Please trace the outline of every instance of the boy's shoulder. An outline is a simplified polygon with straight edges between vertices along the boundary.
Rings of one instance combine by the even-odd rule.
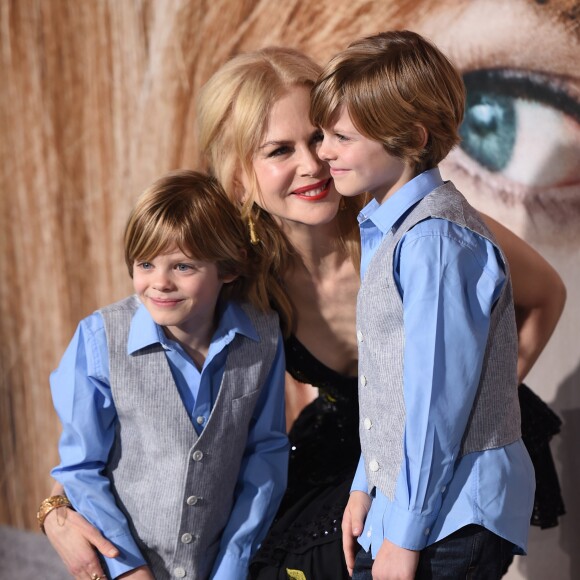
[[[277,313],[271,309],[267,310],[263,310],[259,309],[247,302],[241,302],[243,303],[238,303],[244,313],[249,319],[262,341],[263,340],[268,338],[277,339],[280,332],[280,326],[279,317]]]
[[[404,223],[406,225],[412,224],[416,230],[418,224],[429,229],[429,223],[422,223],[429,218],[439,218],[477,231],[482,230],[487,233],[487,228],[479,213],[451,181],[446,181],[428,193],[408,216]]]

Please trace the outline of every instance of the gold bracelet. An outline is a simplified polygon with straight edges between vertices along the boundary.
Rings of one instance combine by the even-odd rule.
[[[47,498],[41,502],[37,515],[38,523],[41,531],[46,534],[44,527],[45,520],[48,514],[55,509],[61,507],[65,507],[73,509],[69,499],[64,495],[56,495]]]

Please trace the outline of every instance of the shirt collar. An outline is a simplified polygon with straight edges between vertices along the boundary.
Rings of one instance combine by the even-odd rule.
[[[131,321],[127,345],[127,351],[129,355],[154,344],[160,344],[166,349],[171,348],[172,341],[166,337],[161,326],[155,323],[144,305],[140,304]],[[218,326],[212,338],[212,343],[228,339],[236,334],[241,334],[255,341],[259,340],[257,332],[241,305],[232,300],[218,307]]]
[[[443,184],[439,169],[437,167],[419,174],[400,188],[390,197],[381,204],[374,199],[365,206],[359,214],[358,219],[360,225],[364,228],[364,223],[368,220],[384,233],[390,231],[393,227],[406,212],[419,201],[437,187]]]

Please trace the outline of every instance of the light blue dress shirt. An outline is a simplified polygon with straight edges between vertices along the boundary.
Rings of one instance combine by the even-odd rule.
[[[117,416],[110,390],[107,340],[102,316],[97,312],[82,320],[58,367],[49,378],[54,404],[63,426],[59,447],[61,462],[52,472],[53,477],[62,483],[73,506],[119,548],[120,557],[106,560],[112,579],[146,562],[131,535],[125,516],[115,504],[108,479],[103,473],[114,439]],[[285,363],[282,338],[279,334],[276,355],[256,407],[237,484],[238,494],[222,538],[221,545],[211,577],[217,579],[245,579],[250,558],[257,549],[274,517],[285,488],[288,460],[288,448],[285,430],[284,395]],[[257,332],[240,306],[230,301],[223,310],[201,372],[179,343],[168,339],[143,306],[138,309],[132,319],[128,342],[128,354],[158,342],[163,347],[180,395],[197,432],[202,432],[216,400],[225,368],[229,345],[237,333],[258,341]]]
[[[446,220],[432,218],[419,223],[405,234],[396,247],[393,263],[395,281],[402,299],[405,337],[403,385],[407,419],[404,434],[404,457],[392,502],[377,489],[369,491],[362,456],[351,489],[370,493],[372,502],[359,543],[375,557],[384,539],[407,549],[420,550],[469,524],[478,524],[513,543],[516,553],[525,554],[535,487],[533,466],[521,439],[507,446],[457,457],[480,377],[492,310],[506,279],[501,259],[492,244],[480,235]],[[437,168],[419,175],[399,189],[380,206],[374,199],[359,214],[362,248],[361,277],[386,234],[398,226],[417,202],[443,182]]]

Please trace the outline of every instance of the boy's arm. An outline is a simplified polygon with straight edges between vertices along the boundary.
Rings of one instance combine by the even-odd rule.
[[[254,417],[255,421],[249,430],[246,450],[239,473],[234,504],[227,524],[223,533],[219,552],[210,577],[216,580],[246,580],[250,560],[265,536],[276,513],[286,487],[288,462],[288,441],[285,430],[284,393],[285,364],[282,335],[279,335],[276,355],[256,406]]]
[[[478,387],[489,330],[491,310],[505,282],[505,275],[492,245],[480,236],[443,220],[431,219],[419,224],[404,236],[395,255],[395,276],[403,302],[405,338],[403,384],[407,420],[404,435],[404,457],[389,521],[385,523],[385,539],[408,550],[420,550],[425,547],[441,506],[443,495],[453,475],[454,466]]]
[[[120,555],[114,559],[105,558],[111,579],[144,565],[145,561],[131,535],[126,519],[115,503],[108,478],[102,474],[114,439],[115,431],[116,413],[110,391],[107,346],[102,319],[99,314],[94,314],[81,322],[57,369],[51,374],[50,381],[54,405],[62,424],[63,430],[59,444],[61,463],[52,470],[52,476],[62,484],[72,504],[86,519],[103,533],[120,550]],[[74,555],[66,563],[69,570],[83,569],[85,563],[80,555]],[[73,537],[83,535],[77,530],[73,530]],[[52,524],[52,532],[57,528]]]

